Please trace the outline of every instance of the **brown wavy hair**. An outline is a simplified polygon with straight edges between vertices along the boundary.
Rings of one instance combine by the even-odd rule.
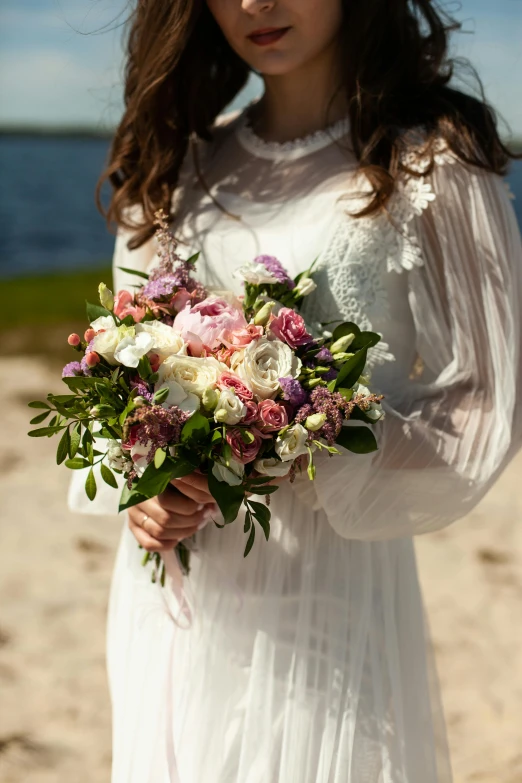
[[[203,0],[138,0],[128,22],[127,58],[125,74],[125,111],[114,136],[109,161],[98,186],[98,203],[109,223],[134,229],[129,248],[137,248],[153,235],[155,211],[162,207],[171,218],[172,196],[178,184],[180,168],[192,141],[197,137],[211,142],[213,123],[246,84],[250,73],[249,67],[230,47]],[[433,165],[435,139],[442,137],[454,153],[466,163],[504,176],[512,154],[500,140],[495,113],[485,100],[480,81],[478,98],[450,86],[456,63],[448,54],[449,35],[461,26],[428,0],[346,0],[340,44],[346,55],[341,89],[345,90],[349,108],[352,148],[373,187],[373,196],[359,217],[385,208],[402,168],[401,152],[408,129],[423,129],[431,165],[424,173],[429,173]],[[107,179],[113,188],[108,210],[101,207],[100,190]],[[143,219],[139,226],[129,221],[127,208],[139,204]]]

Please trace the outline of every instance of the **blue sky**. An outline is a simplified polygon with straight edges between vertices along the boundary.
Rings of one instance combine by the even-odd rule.
[[[121,110],[121,30],[102,34],[88,34],[110,23],[126,5],[126,0],[0,0],[0,123],[23,123],[50,125],[84,125],[100,127],[113,125]],[[489,98],[510,125],[515,135],[522,136],[522,0],[463,0],[443,3],[462,22],[468,33],[455,36],[454,49],[458,55],[468,57],[479,70]]]

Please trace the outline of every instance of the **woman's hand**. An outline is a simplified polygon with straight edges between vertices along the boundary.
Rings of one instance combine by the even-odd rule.
[[[141,546],[148,552],[161,552],[173,549],[179,541],[194,535],[198,530],[205,526],[216,513],[215,501],[208,491],[208,485],[204,476],[196,473],[183,479],[171,481],[172,487],[168,487],[160,496],[128,509],[129,528]]]

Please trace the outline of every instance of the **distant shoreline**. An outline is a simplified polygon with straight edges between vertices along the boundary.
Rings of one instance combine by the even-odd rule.
[[[44,127],[20,126],[0,126],[0,137],[10,137],[14,136],[33,137],[66,138],[106,139],[109,140],[113,137],[116,129],[100,129],[85,127]],[[504,140],[514,154],[522,154],[522,137],[518,137],[511,140]]]

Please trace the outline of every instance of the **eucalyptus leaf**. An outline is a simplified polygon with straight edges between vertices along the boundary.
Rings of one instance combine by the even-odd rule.
[[[118,485],[117,481],[113,473],[108,466],[101,462],[100,467],[100,473],[103,480],[107,484],[113,488],[117,489]]]

